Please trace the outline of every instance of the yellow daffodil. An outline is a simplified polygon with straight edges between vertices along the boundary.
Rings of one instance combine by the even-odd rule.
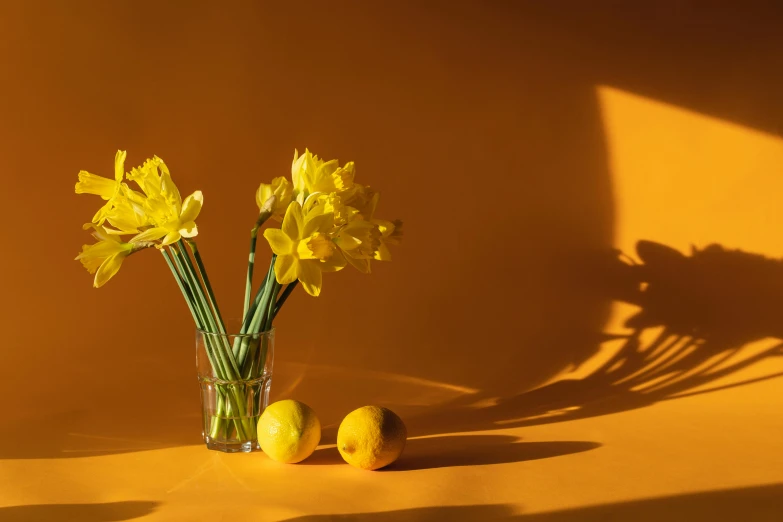
[[[337,160],[330,160],[319,165],[312,175],[307,178],[308,186],[308,192],[313,193],[328,193],[335,192],[339,193],[351,189],[354,183],[354,163],[350,162],[340,168]]]
[[[291,171],[293,184],[293,190],[296,195],[304,195],[309,192],[308,187],[308,180],[323,163],[323,161],[319,159],[317,155],[313,155],[308,149],[299,157],[298,152],[295,148]]]
[[[299,203],[295,201],[289,204],[280,229],[268,229],[263,232],[272,250],[277,256],[274,268],[277,282],[281,284],[290,284],[299,279],[308,295],[318,296],[322,286],[322,272],[337,270],[343,267],[342,256],[336,257],[337,249],[329,235],[333,228],[334,222],[333,213],[312,212],[305,216]]]
[[[354,183],[355,169],[352,161],[340,168],[338,160],[323,161],[307,149],[300,157],[295,149],[292,171],[293,189],[296,196],[300,196],[299,200],[301,204],[309,194],[322,193],[342,192],[352,188]]]
[[[153,225],[149,218],[145,213],[144,206],[147,198],[123,184],[122,188],[123,197],[117,197],[113,207],[106,215],[106,220],[118,230],[109,229],[109,233],[122,235],[129,234],[137,234]]]
[[[93,236],[99,241],[91,245],[83,245],[81,253],[75,259],[80,261],[91,274],[95,272],[94,287],[98,288],[102,286],[117,273],[124,259],[134,251],[134,244],[122,242],[118,236],[108,233],[107,228],[91,225],[94,229]],[[148,245],[139,244],[136,248]]]
[[[354,219],[358,211],[352,207],[345,205],[341,197],[335,193],[323,193],[319,194],[314,194],[308,197],[303,208],[305,215],[312,212],[329,213],[333,213],[335,226],[341,226]]]
[[[147,161],[142,168],[133,170],[129,178],[138,183],[146,195],[142,202],[135,204],[142,204],[144,208],[140,211],[149,227],[133,238],[131,242],[140,242],[161,240],[161,247],[177,242],[183,237],[195,237],[198,232],[195,221],[201,210],[203,203],[203,193],[197,190],[182,201],[179,191],[171,178],[168,168],[160,158],[156,157]],[[132,205],[122,213],[124,223],[132,220],[131,211],[139,213],[139,208]]]
[[[155,226],[140,233],[130,241],[135,242],[161,240],[160,246],[165,246],[177,242],[183,237],[188,238],[194,237],[199,233],[195,221],[198,216],[203,205],[203,195],[201,191],[196,191],[183,201],[178,200],[177,204],[164,206],[159,200],[150,201],[149,205],[157,215],[159,225]]]
[[[97,212],[92,219],[92,222],[98,225],[102,225],[113,206],[117,198],[121,196],[122,192],[122,182],[124,175],[124,163],[126,156],[126,151],[122,151],[118,150],[115,156],[114,169],[114,179],[107,178],[93,174],[83,170],[79,172],[78,177],[79,181],[75,184],[75,192],[78,194],[92,194],[97,195],[107,201]]]
[[[142,166],[133,168],[126,176],[129,181],[135,181],[147,197],[154,198],[161,195],[162,185],[162,173],[165,173],[170,179],[170,173],[164,161],[156,155],[151,159],[147,159]]]
[[[292,199],[293,193],[293,187],[289,181],[284,177],[275,177],[270,184],[261,183],[256,193],[256,202],[260,211],[264,210],[265,203],[274,195],[276,198],[272,207],[272,213],[271,218],[277,221],[281,221]]]
[[[340,249],[344,255],[346,260],[361,272],[366,273],[370,273],[370,262],[374,257],[380,246],[380,238],[381,234],[378,226],[370,222],[360,219],[355,219],[342,227],[334,233],[334,242]]]

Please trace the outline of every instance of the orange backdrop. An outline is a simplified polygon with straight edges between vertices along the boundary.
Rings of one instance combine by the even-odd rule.
[[[257,212],[253,193],[260,182],[289,173],[293,148],[356,162],[358,180],[381,191],[379,215],[406,221],[404,245],[393,251],[394,262],[376,265],[370,277],[351,271],[326,275],[322,297],[312,298],[297,290],[278,320],[273,400],[292,396],[314,407],[325,426],[325,446],[345,413],[364,404],[389,405],[406,420],[413,438],[408,468],[454,468],[425,477],[453,484],[417,494],[414,479],[367,486],[347,471],[281,471],[264,463],[265,491],[279,512],[244,503],[241,512],[270,520],[305,514],[399,511],[396,516],[489,519],[520,513],[554,513],[623,500],[626,518],[657,512],[641,500],[694,493],[689,506],[745,504],[769,510],[781,482],[782,11],[772,4],[731,6],[695,2],[5,2],[0,6],[0,215],[2,223],[0,519],[76,510],[85,520],[116,520],[89,508],[51,508],[47,504],[113,502],[125,518],[196,516],[186,505],[212,509],[217,501],[196,486],[200,444],[192,319],[162,259],[148,250],[130,258],[102,290],[73,258],[89,235],[80,229],[99,201],[72,193],[80,169],[110,176],[117,148],[128,150],[128,166],[157,154],[168,164],[183,194],[200,188],[205,195],[198,240],[225,316],[239,316],[247,255],[247,237]],[[510,486],[531,468],[510,468],[530,458],[579,453],[559,467],[535,471],[543,480],[529,499]],[[684,460],[702,471],[672,470],[671,483],[620,478],[666,474],[663,462]],[[366,493],[365,500],[319,492],[324,477]],[[251,490],[259,472],[249,460],[225,463]],[[520,454],[519,437],[557,442]],[[604,467],[609,472],[562,485],[562,477]],[[618,252],[651,268],[640,280]],[[289,494],[282,484],[307,484],[308,501]],[[697,497],[717,489],[735,489],[728,497]],[[269,251],[262,241],[258,265],[263,271]],[[560,483],[571,495],[567,502],[553,493]],[[713,454],[699,446],[717,433]],[[182,469],[153,479],[150,469]],[[484,481],[487,491],[456,485]],[[64,486],[52,477],[70,477],[78,486]]]

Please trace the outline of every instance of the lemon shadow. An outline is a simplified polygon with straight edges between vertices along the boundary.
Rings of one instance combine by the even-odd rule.
[[[402,456],[395,462],[382,470],[386,472],[398,472],[452,467],[503,464],[536,460],[562,456],[591,450],[601,447],[599,443],[587,441],[559,441],[525,442],[516,437],[504,435],[456,435],[452,436],[440,436],[408,439]],[[309,465],[332,465],[345,463],[336,447],[330,446],[318,450],[302,463]]]

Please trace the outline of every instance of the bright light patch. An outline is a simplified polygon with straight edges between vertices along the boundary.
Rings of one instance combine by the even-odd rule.
[[[712,242],[770,256],[783,256],[783,139],[738,125],[609,87],[599,86],[598,93],[607,143],[616,204],[616,224],[615,245],[631,255],[635,252],[634,246],[639,239],[655,240],[688,253],[692,244],[702,247]]]

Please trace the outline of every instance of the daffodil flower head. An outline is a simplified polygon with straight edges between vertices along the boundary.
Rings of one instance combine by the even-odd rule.
[[[256,202],[260,211],[263,211],[266,204],[273,195],[276,198],[271,206],[271,218],[277,221],[281,221],[293,197],[293,185],[284,177],[275,177],[270,184],[261,183],[256,193]]]
[[[335,226],[341,226],[352,220],[358,212],[357,210],[344,204],[341,197],[336,193],[323,193],[311,194],[304,203],[304,211],[305,215],[312,213],[333,213]]]
[[[381,245],[380,239],[381,233],[377,225],[362,219],[356,219],[341,228],[334,234],[334,241],[344,255],[347,261],[361,272],[366,273],[370,273],[370,260],[374,259],[376,253]]]
[[[322,272],[338,270],[344,266],[342,256],[336,256],[338,250],[332,241],[330,234],[334,226],[334,217],[332,213],[311,212],[305,216],[299,203],[293,200],[288,206],[280,229],[270,228],[263,232],[273,252],[277,255],[274,269],[277,282],[281,284],[290,284],[298,279],[307,293],[314,296],[319,295],[322,287]]]
[[[317,155],[313,155],[307,148],[301,157],[295,149],[291,170],[293,185],[293,192],[297,195],[301,194],[305,195],[310,192],[308,189],[308,180],[317,169],[323,162]]]
[[[349,162],[341,167],[336,159],[324,161],[306,149],[305,153],[300,156],[296,150],[292,164],[293,191],[301,205],[309,195],[317,193],[341,193],[354,188],[355,166],[353,162]]]
[[[166,172],[170,179],[170,173],[164,161],[156,155],[152,158],[146,160],[142,166],[133,168],[125,177],[130,181],[135,181],[147,197],[154,198],[160,196],[162,189],[162,177],[161,172]]]
[[[123,261],[133,250],[134,246],[130,243],[122,242],[118,235],[108,233],[108,228],[87,224],[94,229],[93,235],[98,241],[91,245],[83,245],[81,253],[75,259],[80,261],[90,274],[95,273],[94,287],[98,288],[102,286],[118,272]]]
[[[116,198],[113,208],[106,215],[106,220],[117,230],[107,229],[108,233],[121,235],[132,234],[137,234],[141,231],[153,225],[146,213],[144,207],[147,197],[129,188],[126,184],[122,184],[122,197]]]
[[[106,202],[96,213],[92,219],[92,222],[98,225],[102,225],[106,219],[107,215],[114,205],[117,198],[121,196],[121,188],[124,175],[124,163],[126,156],[126,151],[122,151],[118,150],[115,156],[114,167],[114,179],[107,178],[93,174],[83,170],[78,173],[78,181],[75,186],[75,192],[78,194],[92,194],[100,196]]]
[[[160,158],[156,157],[147,161],[142,168],[134,170],[129,178],[137,182],[146,195],[143,205],[143,214],[149,227],[133,238],[130,242],[161,241],[159,248],[179,241],[182,237],[189,238],[194,237],[199,233],[195,221],[199,214],[203,205],[203,195],[201,191],[197,191],[182,200],[178,189],[173,182],[168,168]]]

